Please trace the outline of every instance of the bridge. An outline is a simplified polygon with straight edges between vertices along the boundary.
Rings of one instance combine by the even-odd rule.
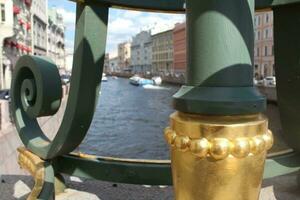
[[[298,171],[300,167],[299,144],[300,137],[299,133],[300,127],[298,114],[300,110],[299,98],[300,80],[299,52],[300,44],[299,34],[300,0],[250,0],[244,1],[228,0],[224,1],[210,0],[155,0],[150,1],[130,0],[79,0],[73,2],[77,4],[75,47],[73,67],[69,97],[62,122],[53,140],[46,137],[37,121],[39,117],[54,115],[60,107],[62,90],[57,67],[50,61],[42,57],[24,56],[19,59],[13,76],[12,93],[12,108],[17,130],[25,147],[19,147],[19,165],[30,172],[36,181],[29,199],[51,199],[64,188],[63,180],[61,174],[122,183],[154,185],[173,185],[175,197],[180,200],[245,199],[258,199],[262,179]],[[187,42],[188,52],[187,83],[173,96],[173,106],[178,111],[170,116],[170,126],[165,129],[166,142],[170,145],[171,160],[133,160],[71,153],[83,140],[90,125],[98,97],[103,66],[106,43],[109,7],[157,12],[172,12],[187,13]],[[270,155],[266,155],[273,143],[272,133],[268,129],[268,120],[262,113],[266,108],[266,99],[253,85],[253,49],[254,45],[253,16],[255,10],[274,10],[274,36],[277,83],[277,97],[285,139],[291,150]]]

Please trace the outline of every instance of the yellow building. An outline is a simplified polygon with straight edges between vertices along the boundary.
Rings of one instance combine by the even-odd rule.
[[[121,71],[125,71],[129,70],[131,54],[131,43],[129,42],[125,42],[118,45],[118,67]]]
[[[173,30],[168,30],[163,32],[152,35],[152,64],[153,70],[155,74],[164,75],[168,75],[173,74]]]

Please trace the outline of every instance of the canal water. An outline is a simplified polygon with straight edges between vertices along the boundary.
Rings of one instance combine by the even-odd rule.
[[[162,159],[169,159],[169,150],[164,140],[163,131],[168,124],[169,115],[175,110],[172,107],[172,95],[177,92],[180,86],[168,85],[164,85],[157,89],[146,89],[129,84],[129,80],[124,78],[114,79],[109,77],[107,82],[102,83],[101,92],[92,123],[85,139],[78,149],[79,151],[100,156],[112,156],[124,158]],[[269,104],[265,113],[269,119],[269,127],[272,131],[275,137],[275,144],[270,152],[276,152],[288,148],[283,141],[281,124],[277,104]]]
[[[129,80],[122,78],[114,79],[109,77],[107,82],[103,82],[101,88],[101,93],[91,126],[85,139],[78,149],[82,152],[104,156],[116,156],[124,158],[136,158],[159,159],[165,159],[169,157],[169,150],[164,140],[163,131],[168,124],[169,115],[175,110],[172,107],[172,96],[179,88],[179,86],[169,85],[163,85],[158,88],[146,89],[129,84]]]

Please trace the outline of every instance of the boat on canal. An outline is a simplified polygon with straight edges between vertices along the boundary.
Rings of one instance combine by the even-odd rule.
[[[140,76],[136,75],[132,76],[134,77],[129,78],[131,84],[137,86],[154,85],[160,85],[162,83],[162,79],[159,77],[154,77],[151,79],[141,78]]]
[[[104,82],[107,82],[108,80],[108,79],[105,73],[103,73],[102,76],[102,80],[100,81]]]

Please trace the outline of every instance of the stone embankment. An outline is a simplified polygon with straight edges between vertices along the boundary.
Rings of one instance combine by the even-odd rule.
[[[267,87],[259,85],[257,87],[262,94],[266,96],[269,102],[276,102],[277,100],[277,98],[276,87],[273,86]],[[185,83],[184,76],[178,76],[178,77],[168,75],[170,76],[161,76],[162,79],[164,83],[174,84],[178,85],[182,85]],[[106,73],[111,76],[115,76],[125,78],[129,78],[133,76],[134,74],[127,72],[113,72],[109,73]],[[140,74],[141,77],[147,78],[151,78],[155,75],[150,75]]]

